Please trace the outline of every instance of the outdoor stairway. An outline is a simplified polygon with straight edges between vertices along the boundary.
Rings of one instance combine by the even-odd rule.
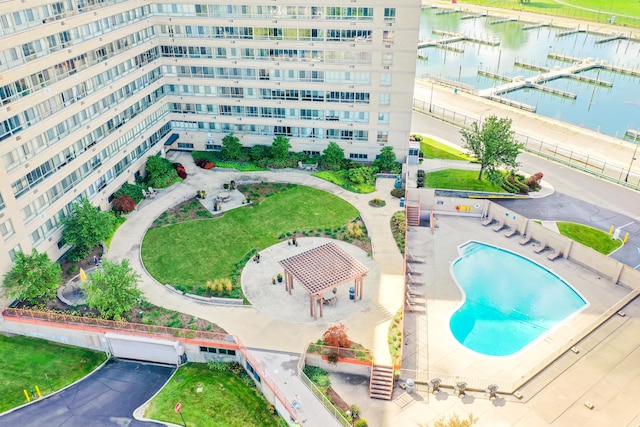
[[[391,400],[392,398],[394,383],[394,370],[392,366],[373,365],[370,380],[370,397],[373,398],[387,400]]]
[[[406,221],[409,226],[420,226],[420,204],[415,202],[408,202],[406,206]]]

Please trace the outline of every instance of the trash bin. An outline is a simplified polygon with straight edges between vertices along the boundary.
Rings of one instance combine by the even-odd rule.
[[[402,179],[399,177],[397,177],[395,183],[394,187],[398,189],[402,187]]]
[[[407,379],[405,384],[406,386],[405,391],[410,394],[413,393],[415,385],[414,379],[408,378],[410,379]]]
[[[351,300],[355,300],[355,289],[354,287],[350,287],[349,290],[349,299]]]
[[[400,207],[404,207],[405,205],[405,199],[406,198],[402,197],[400,199]]]

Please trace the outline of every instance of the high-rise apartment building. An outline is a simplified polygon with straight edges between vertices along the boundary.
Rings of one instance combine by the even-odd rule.
[[[270,144],[277,134],[289,137],[294,151],[321,153],[331,140],[340,144],[350,159],[372,161],[384,145],[391,145],[400,160],[407,155],[421,0],[355,0],[336,2],[309,0],[249,0],[236,2],[135,0],[0,1],[0,274],[8,270],[15,251],[46,250],[54,260],[66,250],[61,241],[60,218],[68,212],[71,202],[85,196],[106,210],[112,193],[142,169],[146,158],[165,149],[218,150],[224,136],[232,131],[244,145]]]

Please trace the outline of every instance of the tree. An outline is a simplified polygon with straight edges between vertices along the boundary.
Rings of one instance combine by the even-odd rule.
[[[119,263],[111,262],[107,260],[102,260],[102,269],[97,269],[81,287],[87,298],[87,304],[92,308],[98,309],[104,318],[116,320],[120,320],[123,313],[128,312],[135,303],[142,297],[142,293],[138,287],[139,276],[129,265],[128,260],[124,259]]]
[[[374,161],[374,166],[378,167],[379,171],[387,171],[391,172],[397,169],[398,164],[395,153],[393,151],[393,147],[389,146],[382,147],[379,157]]]
[[[237,160],[241,158],[242,154],[242,145],[237,137],[231,132],[222,139],[222,144],[221,155],[223,159],[228,160]]]
[[[474,418],[472,414],[469,414],[467,418],[460,418],[457,414],[453,414],[455,415],[450,416],[449,420],[446,422],[444,416],[435,422],[434,427],[471,427],[477,422],[477,418]]]
[[[148,185],[155,188],[165,188],[173,184],[178,180],[178,174],[172,162],[159,156],[151,156],[147,158],[145,168],[146,175],[145,180]]]
[[[335,347],[350,348],[351,342],[348,337],[347,333],[347,329],[345,325],[341,323],[331,326],[323,333],[322,339],[328,346]]]
[[[290,140],[286,137],[281,135],[276,137],[275,137],[272,143],[271,150],[271,155],[273,159],[278,160],[283,160],[287,158],[289,151],[291,147]]]
[[[87,198],[83,198],[79,203],[73,203],[72,208],[72,213],[61,220],[64,226],[62,237],[64,242],[74,247],[75,250],[84,257],[92,249],[102,241],[108,240],[115,228],[115,216],[109,211],[102,212],[97,207],[93,206]]]
[[[477,122],[473,122],[471,126],[471,130],[461,130],[464,148],[472,155],[476,157],[481,166],[478,177],[478,181],[482,179],[482,175],[486,170],[489,181],[500,184],[501,180],[500,174],[496,170],[503,165],[510,169],[515,169],[518,165],[516,159],[523,146],[515,141],[514,133],[511,127],[512,119],[502,118],[500,119],[495,116],[489,116],[480,127]]]
[[[323,155],[321,160],[321,164],[325,167],[332,170],[338,170],[344,159],[344,150],[335,142],[331,141],[325,150],[323,151]]]
[[[58,287],[62,284],[61,268],[58,263],[51,261],[47,253],[40,253],[34,248],[30,256],[21,252],[17,252],[14,260],[15,264],[9,272],[5,274],[3,283],[12,298],[31,303],[35,303],[44,298],[50,298],[54,296]]]
[[[356,184],[366,184],[364,183],[375,184],[375,175],[374,168],[369,167],[365,166],[359,166],[347,170],[347,178],[351,181]]]

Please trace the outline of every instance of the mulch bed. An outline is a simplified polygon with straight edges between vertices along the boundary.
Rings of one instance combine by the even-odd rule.
[[[102,259],[103,253],[103,249],[100,244],[93,249],[89,255],[82,260],[78,262],[69,261],[66,258],[60,261],[62,272],[63,283],[67,282],[77,275],[79,274],[79,269],[81,268],[85,270],[96,266],[93,262],[93,257],[96,256],[100,259]]]
[[[350,409],[350,407],[348,403],[342,399],[338,393],[331,387],[330,386],[327,390],[327,396],[328,394],[330,400],[336,407],[345,412]]]

